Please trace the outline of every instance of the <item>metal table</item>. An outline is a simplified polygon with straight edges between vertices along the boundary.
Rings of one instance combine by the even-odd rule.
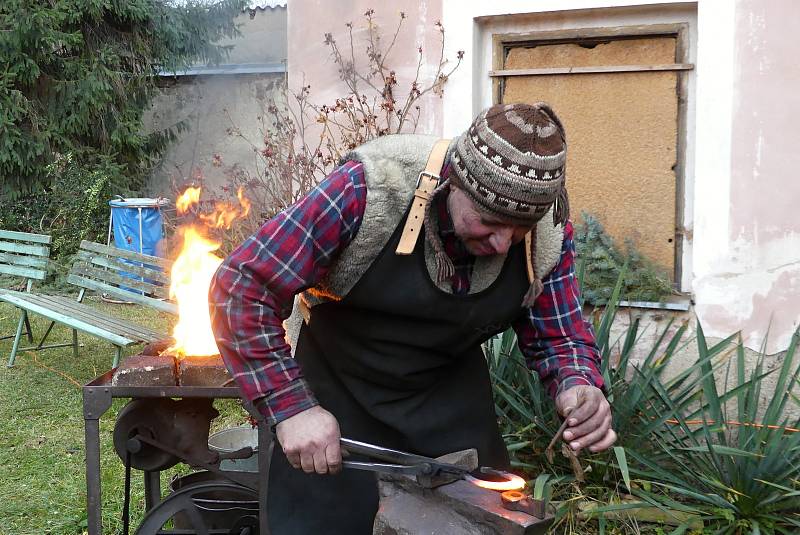
[[[112,386],[111,382],[114,370],[110,370],[83,386],[83,407],[85,430],[88,535],[103,535],[102,526],[102,514],[99,419],[110,407],[114,398],[215,398],[241,399],[238,386],[214,387],[182,386]],[[269,535],[267,520],[267,494],[266,475],[269,469],[269,448],[271,441],[271,432],[255,410],[251,407],[246,407],[251,414],[258,417],[258,465],[261,476],[259,483],[259,530],[262,535]],[[160,472],[144,472],[145,498],[145,506],[148,511],[161,501]]]

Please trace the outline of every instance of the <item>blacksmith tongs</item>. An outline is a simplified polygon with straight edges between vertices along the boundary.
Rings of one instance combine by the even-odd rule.
[[[456,465],[441,462],[433,458],[395,450],[345,438],[340,438],[341,447],[349,453],[361,455],[384,462],[343,461],[343,466],[349,468],[395,474],[401,474],[413,476],[427,476],[434,477],[444,475],[454,476],[461,479],[471,471]]]

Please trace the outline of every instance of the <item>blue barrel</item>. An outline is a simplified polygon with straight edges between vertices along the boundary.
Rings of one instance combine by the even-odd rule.
[[[111,209],[111,217],[109,229],[109,242],[112,226],[114,237],[114,244],[118,248],[161,257],[160,245],[163,237],[163,222],[160,207],[168,205],[168,199],[134,198],[125,199],[121,198],[109,202]],[[121,275],[133,279],[139,278],[133,274],[120,271]],[[120,259],[124,262],[141,267],[146,267],[141,264]],[[160,284],[155,281],[148,279],[139,279],[151,284]],[[132,291],[137,291],[127,287],[120,287]],[[145,266],[158,269],[156,266]]]
[[[163,237],[163,222],[160,208],[168,204],[168,199],[135,198],[110,200],[111,214],[115,246],[122,249],[134,251],[150,255],[159,256],[159,245]]]

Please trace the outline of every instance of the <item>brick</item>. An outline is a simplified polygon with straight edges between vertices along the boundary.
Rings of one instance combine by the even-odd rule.
[[[185,357],[179,361],[178,370],[178,382],[180,386],[199,386],[218,387],[222,386],[231,379],[220,355],[215,355],[211,356],[199,356]]]
[[[175,359],[171,356],[149,355],[138,354],[125,358],[115,371],[112,380],[112,386],[177,386],[177,381]]]

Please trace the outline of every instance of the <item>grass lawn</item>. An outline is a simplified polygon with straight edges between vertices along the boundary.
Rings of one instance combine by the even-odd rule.
[[[114,350],[110,343],[79,333],[79,359],[73,359],[71,346],[38,352],[19,352],[15,368],[0,367],[0,535],[70,535],[86,533],[86,493],[81,385],[111,368]],[[112,434],[116,414],[128,400],[117,400],[101,419],[101,458],[104,534],[120,532],[124,476],[124,466],[112,447]],[[113,315],[168,332],[172,317],[135,305],[113,305],[91,296],[86,302]],[[212,423],[212,430],[243,423],[247,416],[235,400],[218,400],[215,406],[223,414]],[[132,487],[132,527],[138,526],[144,506],[142,474],[134,469]],[[17,309],[0,302],[0,335],[13,334],[19,317]],[[71,330],[57,325],[48,339],[52,342],[71,341]],[[180,465],[162,473],[162,493],[166,489],[172,474],[187,472],[187,467]],[[48,323],[43,318],[31,316],[34,335],[41,336]],[[0,355],[6,363],[12,344],[11,339],[0,341]],[[133,346],[126,351],[126,355],[136,353],[141,346]]]

